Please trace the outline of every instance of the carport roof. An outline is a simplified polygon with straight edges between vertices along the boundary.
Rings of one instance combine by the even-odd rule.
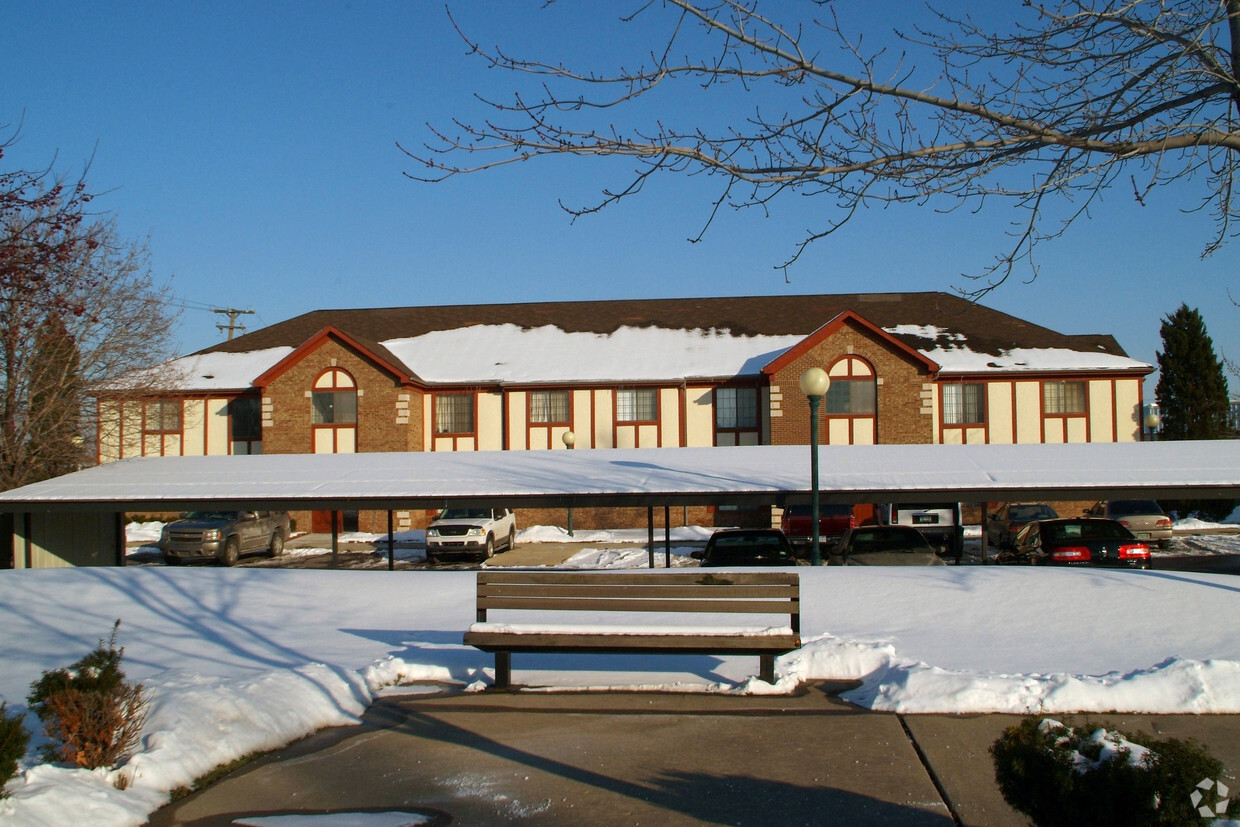
[[[808,446],[755,446],[746,447],[231,456],[146,458],[114,462],[0,494],[0,512],[107,511],[172,511],[198,508],[345,509],[397,510],[472,503],[556,507],[768,504],[806,496],[811,488]],[[820,448],[820,488],[825,502],[942,501],[995,501],[1041,499],[1101,499],[1109,497],[1216,498],[1240,497],[1240,440],[1198,442],[1100,443],[1064,445],[922,445],[824,446]]]

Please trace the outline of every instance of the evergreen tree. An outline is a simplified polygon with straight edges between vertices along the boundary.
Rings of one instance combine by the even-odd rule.
[[[1198,439],[1217,439],[1231,436],[1228,420],[1229,405],[1228,390],[1222,362],[1215,354],[1214,346],[1199,312],[1183,305],[1163,320],[1160,331],[1164,350],[1156,355],[1161,374],[1154,394],[1160,409],[1160,434],[1163,439],[1175,440]]]

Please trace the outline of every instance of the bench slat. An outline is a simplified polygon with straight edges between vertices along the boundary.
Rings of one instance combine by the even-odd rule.
[[[539,571],[504,569],[483,569],[477,573],[477,583],[482,584],[509,582],[530,583],[579,583],[586,581],[603,584],[618,584],[686,581],[704,584],[784,584],[795,585],[799,583],[798,574],[786,572],[704,572],[700,569],[684,571],[662,569],[634,571]]]
[[[478,610],[508,609],[513,610],[543,610],[627,612],[667,612],[774,614],[799,614],[799,601],[781,600],[764,600],[730,601],[721,596],[719,599],[675,600],[608,598],[487,597],[479,596],[477,600]]]
[[[633,653],[659,651],[704,654],[717,653],[742,654],[785,653],[800,648],[800,638],[794,635],[735,636],[679,634],[643,634],[639,635],[536,633],[507,634],[500,632],[467,632],[464,637],[464,643],[488,652],[496,650],[529,653],[569,652],[610,653]]]
[[[786,600],[799,598],[799,591],[796,587],[784,585],[761,585],[707,586],[694,584],[640,585],[582,584],[540,584],[505,583],[501,584],[479,584],[477,592],[479,596],[494,597],[597,597],[601,598],[626,597],[637,599],[654,598],[715,598],[725,594],[732,599],[753,598],[778,598]]]

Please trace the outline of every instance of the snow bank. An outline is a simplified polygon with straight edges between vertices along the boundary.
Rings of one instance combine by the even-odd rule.
[[[426,683],[478,691],[492,681],[492,657],[462,644],[462,633],[475,620],[473,571],[395,572],[148,568],[12,571],[0,578],[0,620],[8,633],[1,644],[0,698],[21,713],[29,684],[45,670],[67,665],[91,650],[119,617],[126,672],[150,691],[151,709],[138,755],[117,770],[93,772],[36,764],[33,749],[0,805],[0,822],[25,825],[76,823],[138,825],[176,789],[220,763],[287,743],[318,728],[355,722],[376,694],[412,691],[400,684]],[[609,689],[745,694],[790,692],[803,680],[857,680],[846,699],[868,708],[906,712],[1066,712],[1240,713],[1240,639],[1232,633],[1240,610],[1240,584],[1227,575],[975,566],[916,569],[801,568],[803,648],[777,660],[780,682],[773,687],[755,679],[756,657],[552,655],[514,658],[522,681],[551,691]],[[587,628],[615,619],[568,611],[552,621]],[[677,626],[678,618],[651,613],[632,622],[656,630]],[[114,786],[123,774],[128,789]]]

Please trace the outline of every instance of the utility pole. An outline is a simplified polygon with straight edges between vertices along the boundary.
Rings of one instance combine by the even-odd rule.
[[[237,319],[240,315],[256,313],[253,309],[217,308],[212,308],[212,312],[228,316],[228,324],[216,324],[218,330],[227,332],[227,340],[231,341],[234,337],[234,332],[239,329],[243,334],[246,330],[245,326],[237,323]]]

